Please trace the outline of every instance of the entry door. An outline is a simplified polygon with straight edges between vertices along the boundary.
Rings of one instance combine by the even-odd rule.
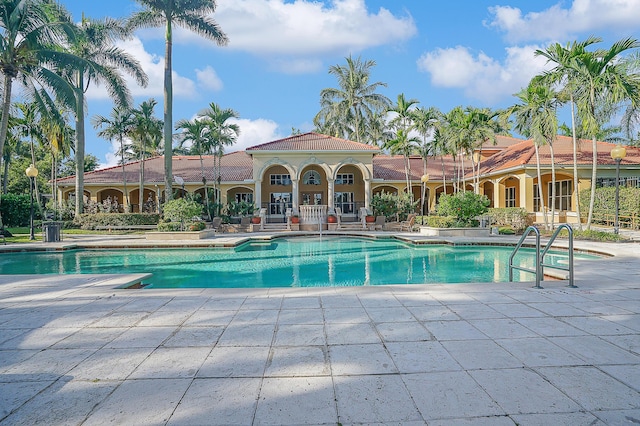
[[[322,205],[323,203],[323,198],[322,193],[316,193],[306,192],[302,194],[302,204],[305,205]]]

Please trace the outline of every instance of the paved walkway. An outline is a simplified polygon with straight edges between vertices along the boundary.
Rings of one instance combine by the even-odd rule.
[[[550,425],[619,425],[640,423],[640,246],[636,244],[579,244],[586,249],[605,249],[618,255],[614,258],[576,263],[578,289],[567,289],[565,281],[544,281],[542,290],[531,289],[531,283],[397,286],[347,288],[267,289],[118,290],[114,287],[139,278],[134,276],[0,276],[0,424],[167,424],[171,425],[256,424]]]

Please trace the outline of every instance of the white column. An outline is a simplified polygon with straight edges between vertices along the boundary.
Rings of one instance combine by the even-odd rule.
[[[369,179],[364,179],[364,184],[365,190],[364,188],[365,194],[364,192],[365,201],[364,199],[365,205],[364,207],[368,210],[370,210],[371,192],[371,183]]]
[[[505,188],[500,184],[499,180],[495,180],[491,182],[493,182],[494,198],[494,208],[504,207],[503,202],[504,197],[502,195],[501,189]]]
[[[327,178],[328,184],[328,196],[327,194],[328,199],[327,202],[329,210],[334,210],[335,206],[334,201],[334,179],[329,177]]]
[[[262,180],[256,180],[254,184],[254,203],[257,208],[261,208],[261,186]]]
[[[297,179],[291,179],[292,189],[292,205],[293,209],[299,213],[299,180]]]

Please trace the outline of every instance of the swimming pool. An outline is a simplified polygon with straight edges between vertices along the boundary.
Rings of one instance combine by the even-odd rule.
[[[338,286],[401,284],[492,282],[508,281],[508,258],[512,251],[511,247],[481,246],[415,245],[392,239],[377,239],[326,237],[297,237],[246,243],[233,249],[226,248],[73,250],[64,252],[10,253],[0,255],[0,274],[153,273],[152,277],[144,282],[148,288],[242,288]],[[533,266],[533,250],[523,248],[515,259],[518,264],[529,267]],[[555,264],[566,262],[567,253],[549,251],[546,261]],[[518,281],[533,281],[533,275],[517,271],[513,278]],[[591,255],[576,254],[576,258],[598,258]]]

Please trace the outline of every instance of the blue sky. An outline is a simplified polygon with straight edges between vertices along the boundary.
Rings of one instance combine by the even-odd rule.
[[[616,40],[628,37],[640,38],[640,0],[494,0],[440,1],[418,0],[219,0],[214,17],[230,40],[228,46],[220,47],[194,34],[178,29],[174,31],[174,121],[192,118],[212,102],[239,112],[241,135],[233,151],[288,136],[292,127],[310,132],[313,118],[319,109],[319,93],[325,87],[336,87],[335,79],[327,73],[330,65],[345,64],[345,56],[352,55],[377,61],[370,78],[388,84],[379,91],[395,101],[399,93],[418,100],[423,107],[435,106],[445,112],[458,105],[497,108],[515,103],[514,94],[546,66],[544,60],[533,57],[533,51],[555,42],[565,43],[595,35],[604,39],[602,47],[608,47]],[[152,97],[158,101],[157,116],[162,119],[163,104],[162,85],[164,46],[164,31],[159,28],[138,31],[133,39],[121,43],[121,47],[136,56],[149,76],[150,84],[145,90],[130,82],[136,105]],[[129,16],[138,6],[133,0],[60,0],[78,21],[83,14],[92,18]],[[114,148],[110,142],[98,138],[91,126],[87,126],[87,152],[97,156],[103,165],[115,165]],[[88,91],[88,116],[109,114],[113,106],[103,89],[96,87]]]

